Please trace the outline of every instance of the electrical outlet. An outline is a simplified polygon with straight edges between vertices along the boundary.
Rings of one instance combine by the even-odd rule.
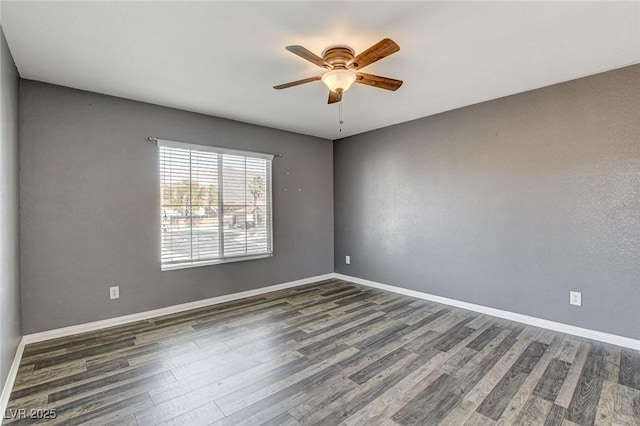
[[[350,256],[347,255],[345,258],[345,263],[349,265],[350,263]]]
[[[115,287],[110,287],[110,299],[118,299],[119,297],[119,286],[113,286]]]
[[[573,305],[577,306],[581,306],[581,292],[570,291],[570,304]]]

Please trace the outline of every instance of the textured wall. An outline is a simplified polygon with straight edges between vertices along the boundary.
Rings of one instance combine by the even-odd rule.
[[[335,260],[337,272],[464,301],[640,339],[640,64],[617,70],[512,96],[340,140],[334,143]],[[569,305],[569,290],[582,291],[583,305],[580,309]],[[351,265],[345,265],[345,255],[351,255]]]
[[[22,290],[24,333],[30,333],[134,313],[333,272],[333,196],[332,145],[331,141],[241,123],[47,84],[23,80],[21,84],[21,220]],[[285,157],[273,159],[274,258],[160,272],[160,235],[158,154],[156,145],[145,140],[149,136],[249,150],[283,153]],[[120,299],[111,302],[108,297],[108,286],[120,285]]]
[[[3,34],[0,27],[0,121],[1,125],[0,134],[0,390],[2,389],[15,354],[21,335],[19,242],[18,145],[18,97],[19,77]]]

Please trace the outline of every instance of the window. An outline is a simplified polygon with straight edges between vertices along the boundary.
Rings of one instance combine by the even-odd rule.
[[[163,270],[259,258],[272,255],[272,234],[271,177],[272,155],[231,150],[213,147],[158,140],[160,156],[161,206],[161,265]]]

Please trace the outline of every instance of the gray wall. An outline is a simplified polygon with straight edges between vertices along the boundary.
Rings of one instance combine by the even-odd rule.
[[[21,227],[23,330],[25,334],[124,315],[333,272],[333,198],[332,141],[325,140],[133,101],[36,82],[22,80],[20,95]],[[149,136],[242,149],[281,153],[285,156],[274,160],[273,172],[274,232],[274,258],[163,272],[159,271],[160,233],[158,155],[156,145],[145,140]],[[120,299],[109,301],[108,286],[120,285]]]
[[[621,69],[452,111],[334,142],[335,260],[337,272],[473,303],[640,339],[640,65]],[[582,291],[583,305],[580,309],[569,305],[569,290]],[[351,255],[351,265],[345,265],[345,255]]]
[[[19,237],[18,148],[18,93],[19,77],[3,33],[0,28],[0,142],[0,391],[4,385],[21,336],[20,289]]]

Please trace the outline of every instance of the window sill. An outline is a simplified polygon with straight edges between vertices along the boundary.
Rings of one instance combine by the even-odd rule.
[[[216,260],[196,262],[180,263],[179,264],[163,265],[161,267],[161,271],[167,271],[190,268],[206,266],[221,264],[227,263],[261,259],[264,258],[273,257],[272,252],[267,254],[252,255],[250,256],[234,257]]]

